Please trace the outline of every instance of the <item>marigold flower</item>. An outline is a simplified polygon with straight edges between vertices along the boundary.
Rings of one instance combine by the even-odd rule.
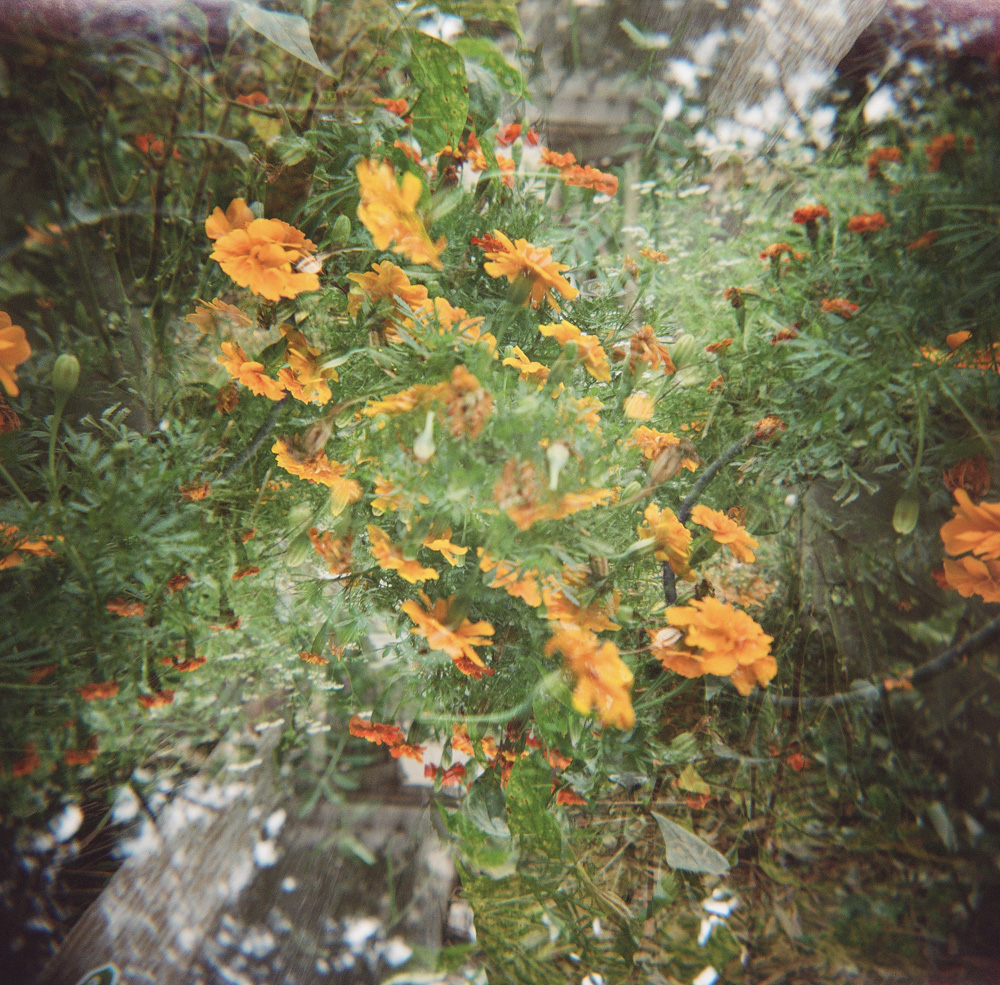
[[[269,99],[265,93],[261,91],[254,91],[248,94],[240,94],[235,97],[235,101],[239,104],[244,106],[253,108],[269,104]]]
[[[454,597],[436,599],[433,603],[425,593],[420,592],[420,597],[426,609],[421,609],[416,601],[406,600],[400,607],[416,625],[413,632],[425,638],[430,648],[446,653],[464,674],[471,674],[470,664],[487,675],[494,673],[486,665],[475,649],[476,646],[486,646],[491,644],[495,628],[487,621],[472,622],[464,617],[459,625],[452,627],[449,623],[448,612]]]
[[[30,685],[34,685],[39,683],[56,672],[58,666],[54,663],[34,668],[29,672],[26,678],[26,682]]]
[[[561,788],[556,795],[556,804],[559,806],[569,806],[586,805],[587,801],[569,788]]]
[[[92,683],[82,685],[77,688],[83,700],[88,703],[97,700],[102,700],[114,698],[119,693],[119,684],[114,681],[106,681],[108,682]]]
[[[641,248],[639,251],[639,256],[656,263],[665,263],[669,261],[669,257],[665,252],[650,248]]]
[[[561,169],[560,176],[567,185],[591,189],[598,193],[613,196],[618,190],[618,178],[614,175],[603,172],[588,165],[574,165]]]
[[[778,242],[769,245],[759,254],[760,258],[770,260],[773,262],[779,260],[784,253],[793,254],[794,248],[786,242]]]
[[[474,439],[480,436],[493,409],[493,398],[480,384],[478,379],[463,365],[459,364],[453,368],[450,381],[441,392],[445,399],[445,409],[450,421],[450,433],[455,438],[467,437]]]
[[[353,559],[351,550],[352,538],[349,534],[346,538],[335,538],[331,531],[320,532],[315,526],[306,531],[314,549],[326,563],[331,574],[338,575],[344,574],[349,571]]]
[[[671,569],[676,576],[689,580],[694,580],[695,574],[689,566],[690,548],[692,536],[689,530],[681,523],[672,510],[666,507],[660,509],[655,503],[649,503],[643,514],[645,522],[637,527],[637,536],[641,539],[651,539],[655,540],[654,553],[655,558],[670,565]]]
[[[13,778],[19,778],[29,775],[42,765],[42,761],[37,750],[37,745],[33,742],[26,742],[23,748],[23,755],[21,759],[14,763],[11,769],[11,774]]]
[[[432,307],[426,286],[419,284],[412,284],[405,272],[390,261],[372,264],[372,272],[347,274],[347,279],[357,284],[358,288],[352,288],[348,297],[348,313],[356,317],[364,299],[376,302],[384,299],[401,301],[411,310],[415,312],[430,311]]]
[[[329,664],[329,659],[317,653],[308,651],[301,651],[298,655],[301,660],[310,664],[318,666],[323,666]]]
[[[455,763],[446,770],[440,773],[440,784],[441,788],[460,785],[466,775],[466,770],[463,764],[459,763]]]
[[[578,349],[578,357],[586,370],[592,377],[600,381],[610,381],[610,367],[607,356],[597,336],[585,334],[575,325],[563,319],[560,323],[541,324],[538,329],[543,336],[555,338],[562,347],[571,341],[576,341]]]
[[[179,487],[179,491],[182,498],[190,502],[200,501],[205,499],[210,493],[211,486],[208,481],[203,483]]]
[[[191,576],[185,573],[178,573],[168,579],[165,587],[168,592],[172,594],[179,592],[191,584],[193,580]]]
[[[537,569],[523,569],[511,562],[494,559],[487,553],[483,551],[480,561],[480,569],[487,574],[494,572],[491,587],[497,589],[501,588],[513,597],[520,598],[533,608],[539,607],[542,603]]]
[[[493,490],[493,498],[522,532],[528,529],[537,521],[549,519],[560,519],[611,499],[616,493],[610,489],[592,489],[567,493],[555,501],[543,501],[535,467],[531,462],[520,462],[513,457],[505,465],[502,473]]]
[[[954,517],[941,526],[940,532],[946,551],[953,556],[969,552],[986,559],[1000,559],[1000,503],[973,503],[965,488],[955,488],[952,493],[958,505],[953,507]]]
[[[272,219],[255,219],[243,228],[236,228],[217,239],[210,258],[216,260],[225,272],[235,283],[268,300],[278,302],[282,297],[293,298],[305,291],[318,290],[319,283],[316,273],[298,272],[294,265],[315,251],[315,245],[301,232],[282,220]]]
[[[414,760],[419,763],[423,763],[423,754],[426,749],[425,746],[407,744],[404,741],[390,746],[390,755],[394,758],[405,758]]]
[[[573,153],[569,152],[562,154],[552,151],[546,148],[541,148],[541,162],[546,165],[559,169],[569,168],[577,163],[576,157]]]
[[[48,546],[53,540],[53,536],[44,536],[38,540],[32,541],[19,536],[19,531],[16,526],[0,522],[0,570],[13,567],[23,562],[25,554],[44,557],[55,556],[55,552]]]
[[[231,580],[236,581],[259,574],[261,570],[260,566],[249,565],[240,568],[234,573]]]
[[[772,640],[749,615],[713,598],[694,599],[687,607],[669,607],[666,611],[667,621],[674,626],[687,628],[685,644],[703,651],[692,654],[666,649],[653,652],[666,668],[690,677],[708,673],[729,677],[742,695],[749,694],[755,682],[765,686],[776,673],[777,665],[769,650]]]
[[[550,656],[557,652],[562,652],[567,666],[577,679],[573,697],[573,706],[579,713],[587,715],[593,708],[603,724],[623,729],[631,729],[636,721],[629,694],[633,681],[633,674],[620,658],[617,647],[610,641],[602,641],[593,632],[564,626],[557,631],[545,646],[544,652]]]
[[[947,585],[957,591],[964,597],[979,595],[987,602],[1000,602],[1000,560],[982,561],[967,555],[956,560],[944,559],[943,564],[945,578]]]
[[[566,588],[573,592],[586,586],[586,570],[564,568],[559,578],[552,576],[545,579],[541,594],[548,620],[558,625],[596,632],[607,630],[616,630],[621,627],[611,619],[618,607],[618,592],[603,601],[595,601],[584,607],[566,595]]]
[[[357,176],[360,184],[361,198],[358,208],[358,217],[370,232],[377,248],[381,250],[392,248],[393,252],[407,256],[413,263],[426,264],[437,270],[444,269],[439,256],[447,244],[443,236],[435,242],[431,240],[424,224],[415,211],[423,189],[421,180],[410,171],[403,175],[401,185],[397,186],[394,169],[390,163],[361,160],[357,166]]]
[[[631,355],[631,364],[634,372],[634,361],[638,359],[642,360],[652,369],[662,368],[665,374],[672,374],[676,372],[676,368],[665,345],[659,341],[651,325],[646,324],[631,336],[629,342],[629,348]]]
[[[742,526],[720,511],[713,510],[701,504],[696,504],[691,511],[692,521],[709,529],[715,541],[728,547],[735,557],[742,562],[752,562],[756,559],[751,549],[759,546],[759,542],[752,538]]]
[[[99,753],[97,735],[91,735],[83,749],[67,749],[64,753],[64,762],[69,766],[83,766],[88,765],[96,759]]]
[[[383,106],[388,112],[403,118],[409,113],[408,101],[404,98],[377,98],[373,99],[373,104]]]
[[[745,303],[744,298],[745,291],[743,289],[733,286],[726,288],[723,292],[723,298],[729,301],[731,305],[734,309],[741,309]]]
[[[265,375],[263,364],[248,359],[245,352],[238,344],[231,342],[224,342],[220,344],[224,355],[216,359],[232,377],[245,385],[256,395],[261,395],[275,401],[281,399],[285,391],[285,385]]]
[[[448,526],[438,537],[431,534],[423,541],[423,546],[442,554],[451,567],[458,565],[458,558],[462,557],[468,552],[468,548],[457,545],[451,542],[452,529]]]
[[[473,236],[470,240],[470,244],[479,247],[485,251],[491,252],[504,251],[504,244],[494,236],[488,233],[481,236]]]
[[[875,179],[882,176],[880,165],[884,162],[901,163],[901,152],[899,148],[894,146],[886,147],[876,148],[866,159],[867,174],[870,179]]]
[[[209,239],[215,241],[238,229],[246,229],[257,217],[247,205],[243,198],[238,198],[231,201],[225,212],[217,206],[205,222],[205,231]]]
[[[31,356],[31,348],[27,340],[25,331],[21,326],[13,325],[10,317],[6,312],[0,311],[0,384],[9,396],[16,397],[20,393],[16,380],[16,367]]]
[[[643,390],[632,391],[623,403],[623,409],[625,416],[633,420],[642,421],[652,420],[654,414],[655,402],[649,393]]]
[[[888,225],[888,221],[883,213],[879,211],[871,214],[861,214],[851,217],[848,221],[847,228],[849,232],[856,233],[864,233],[876,231],[885,227]]]
[[[286,471],[306,481],[327,486],[331,491],[331,511],[338,516],[347,505],[359,501],[362,495],[361,485],[355,480],[343,478],[347,471],[347,465],[328,458],[325,452],[319,451],[308,457],[291,443],[283,439],[277,439],[271,449],[276,457],[277,464]]]
[[[699,464],[697,456],[692,457],[694,446],[686,439],[678,438],[671,432],[661,432],[643,425],[637,428],[626,443],[627,446],[634,446],[639,448],[646,459],[655,462],[666,451],[674,447],[680,446],[683,451],[691,450],[681,457],[680,466],[694,472]]]
[[[164,707],[173,703],[175,694],[175,689],[164,689],[152,694],[148,694],[140,695],[137,700],[144,707],[149,710],[159,707]]]
[[[956,148],[956,139],[953,132],[935,137],[924,148],[928,163],[928,172],[938,172],[941,168],[944,155]]]
[[[388,535],[381,529],[373,525],[368,525],[367,530],[370,543],[370,549],[380,567],[386,570],[396,571],[401,577],[412,584],[425,580],[437,580],[439,576],[438,572],[432,568],[422,566],[417,561],[405,559],[401,549],[392,543]]]
[[[198,669],[207,662],[206,656],[196,656],[184,660],[173,663],[173,669],[182,672],[192,672]]]
[[[510,123],[503,127],[499,132],[495,140],[500,146],[507,147],[513,144],[522,135],[522,125],[519,123]]]
[[[513,349],[513,356],[503,359],[502,365],[515,367],[519,372],[519,380],[528,381],[536,382],[540,391],[545,384],[550,371],[548,367],[543,364],[530,360],[520,348],[516,346]]]
[[[732,344],[734,340],[733,338],[728,338],[712,343],[706,346],[706,351],[716,355],[721,355],[725,353]]]
[[[232,412],[238,404],[239,400],[237,385],[232,381],[219,388],[216,394],[216,409],[219,414],[226,415]]]
[[[484,269],[492,278],[506,277],[511,283],[523,277],[530,283],[530,291],[524,303],[539,308],[543,300],[547,300],[557,312],[561,309],[551,292],[556,290],[564,299],[573,300],[579,292],[560,275],[562,271],[569,269],[568,265],[551,260],[552,248],[537,248],[522,238],[512,242],[501,230],[494,230],[492,235],[500,244],[502,249],[487,252]]]
[[[144,616],[146,611],[145,606],[142,602],[130,602],[120,597],[116,598],[106,603],[106,608],[109,613],[124,617],[139,617]]]
[[[842,298],[824,299],[821,300],[821,308],[825,312],[836,314],[847,320],[853,317],[859,309],[858,305]]]
[[[906,252],[920,251],[928,249],[935,244],[939,237],[939,233],[935,230],[929,230],[910,242],[906,247]]]
[[[961,459],[942,474],[944,485],[948,492],[954,492],[957,488],[962,488],[968,493],[971,500],[976,501],[980,500],[990,488],[991,482],[986,457],[982,455],[977,455],[972,457]]]
[[[771,344],[776,344],[797,338],[799,333],[797,329],[794,325],[786,326],[781,329],[771,337]]]
[[[280,330],[287,340],[286,353],[287,368],[279,370],[278,379],[295,399],[305,403],[326,404],[332,398],[332,393],[327,383],[328,380],[338,381],[339,377],[335,369],[321,369],[317,359],[322,350],[310,346],[302,333],[284,323]]]
[[[451,740],[452,748],[456,751],[464,753],[471,756],[474,755],[474,750],[469,738],[467,726],[462,723],[453,723],[452,729],[453,735]]]
[[[17,414],[10,405],[3,393],[0,393],[0,435],[14,432],[21,429],[21,423]]]
[[[820,204],[812,204],[800,207],[794,210],[792,218],[793,223],[802,225],[806,225],[810,223],[816,223],[819,218],[830,218],[829,210],[824,206]]]
[[[359,715],[353,715],[349,722],[349,732],[351,736],[363,738],[377,745],[385,744],[389,746],[397,745],[403,741],[402,731],[398,726],[374,722]]]

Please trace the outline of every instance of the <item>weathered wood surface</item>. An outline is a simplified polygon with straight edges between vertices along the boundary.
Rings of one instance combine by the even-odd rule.
[[[155,820],[145,818],[120,870],[76,925],[38,985],[76,985],[90,970],[113,962],[124,985],[309,985],[320,983],[377,985],[421,948],[431,954],[440,947],[455,875],[449,852],[436,836],[426,792],[398,788],[393,764],[373,768],[368,790],[347,804],[322,803],[301,819],[298,804],[284,798],[272,751],[278,728],[257,735],[245,734],[219,748],[199,776],[184,786]],[[257,765],[234,772],[227,765],[246,759],[249,741],[254,743]]]

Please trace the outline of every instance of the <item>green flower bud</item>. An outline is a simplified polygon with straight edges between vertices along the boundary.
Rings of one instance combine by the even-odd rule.
[[[696,339],[688,333],[683,333],[675,339],[670,349],[671,357],[676,367],[680,369],[698,359],[703,351]]]
[[[893,515],[892,524],[895,531],[901,535],[908,535],[914,530],[919,516],[919,500],[915,491],[907,490],[896,504]]]
[[[532,284],[532,280],[528,277],[523,275],[516,278],[510,285],[507,296],[508,300],[512,305],[519,306],[525,305],[528,301],[530,295]]]
[[[309,504],[304,502],[300,502],[293,505],[289,511],[287,518],[289,529],[293,530],[307,523],[312,518],[313,512],[313,507]]]
[[[313,555],[313,545],[307,533],[302,532],[292,539],[285,553],[285,562],[290,567],[295,567],[304,563]]]
[[[330,236],[330,245],[334,248],[339,248],[344,246],[348,242],[351,232],[351,223],[349,217],[343,214],[338,216],[333,225]]]
[[[58,393],[69,394],[77,387],[80,374],[80,363],[76,356],[68,353],[64,353],[56,359],[52,369],[51,380],[54,390]]]

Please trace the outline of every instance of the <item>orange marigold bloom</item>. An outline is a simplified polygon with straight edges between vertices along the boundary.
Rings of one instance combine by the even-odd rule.
[[[645,522],[637,527],[637,536],[641,539],[653,539],[655,543],[654,552],[656,559],[669,564],[674,574],[687,580],[694,580],[695,574],[689,566],[690,548],[692,537],[691,533],[679,520],[671,509],[665,507],[661,510],[655,503],[649,503],[643,514]]]
[[[546,365],[531,361],[519,347],[515,346],[513,350],[513,356],[503,359],[502,365],[515,367],[519,372],[519,380],[524,381],[530,380],[538,384],[538,390],[542,389],[546,382],[550,371]]]
[[[778,242],[769,245],[759,254],[760,258],[775,261],[779,260],[784,253],[794,254],[794,248],[786,242]]]
[[[956,560],[944,559],[943,564],[945,579],[948,585],[964,597],[979,595],[987,602],[1000,602],[1000,560],[982,561],[967,555]]]
[[[259,566],[249,565],[240,568],[234,573],[231,580],[235,581],[243,579],[260,573],[261,569]]]
[[[394,758],[406,758],[414,760],[419,763],[423,763],[423,754],[426,749],[425,746],[407,744],[404,741],[390,746],[390,755]]]
[[[972,500],[977,501],[981,499],[989,489],[991,484],[987,461],[985,455],[978,455],[969,458],[965,458],[957,462],[949,469],[943,472],[943,482],[948,492],[953,492],[959,488],[966,490]]]
[[[167,581],[166,586],[167,591],[172,594],[179,592],[191,584],[193,580],[191,576],[185,573],[178,573],[173,576]]]
[[[338,516],[347,505],[359,501],[362,495],[361,485],[356,480],[343,478],[347,471],[347,465],[329,459],[324,451],[319,451],[308,457],[293,444],[283,439],[277,439],[271,449],[276,457],[277,464],[286,471],[306,481],[327,486],[331,491],[331,511]]]
[[[682,439],[678,438],[671,432],[661,432],[641,425],[633,433],[625,445],[638,447],[646,459],[655,462],[665,451],[674,446],[681,445]],[[691,471],[695,471],[698,466],[698,460],[687,455],[682,458],[681,466]]]
[[[446,770],[440,773],[440,784],[442,788],[446,787],[459,785],[466,775],[466,771],[464,765],[460,763],[455,763]]]
[[[190,502],[199,501],[204,500],[210,493],[210,482],[206,482],[199,484],[194,484],[180,487],[179,491],[182,498]]]
[[[669,257],[665,252],[650,248],[643,248],[639,250],[639,256],[657,263],[665,263],[669,261]]]
[[[347,274],[347,279],[357,284],[357,288],[352,288],[348,297],[348,312],[353,316],[357,315],[365,298],[372,301],[400,299],[413,312],[431,311],[431,304],[427,289],[424,285],[411,283],[405,272],[390,261],[372,264],[372,272]]]
[[[159,707],[164,707],[173,703],[175,694],[175,689],[164,689],[152,694],[148,694],[140,695],[137,700],[144,707],[149,710]]]
[[[941,527],[940,532],[946,550],[949,554],[957,555],[969,552],[987,559],[1000,559],[1000,503],[973,504],[968,493],[964,488],[956,488],[952,493],[958,505],[953,508],[954,517]]]
[[[622,405],[625,416],[633,420],[642,421],[652,420],[654,414],[655,402],[650,394],[644,390],[636,390],[629,394]]]
[[[447,562],[453,567],[458,564],[458,558],[463,556],[468,552],[468,548],[457,545],[451,542],[452,529],[448,526],[438,537],[431,533],[423,542],[423,546],[442,554]]]
[[[409,560],[405,558],[401,549],[393,543],[384,531],[373,525],[368,525],[367,530],[370,543],[370,549],[380,567],[386,570],[396,571],[401,577],[412,584],[425,580],[437,580],[439,576],[438,572],[432,568],[422,566],[415,560]]]
[[[64,762],[70,766],[83,766],[88,765],[96,759],[99,753],[97,735],[91,735],[83,749],[67,749],[64,753]]]
[[[16,397],[20,393],[16,380],[15,368],[31,356],[31,348],[27,340],[25,331],[21,326],[13,325],[10,315],[0,310],[0,384],[9,396]]]
[[[519,123],[510,123],[503,127],[499,132],[495,140],[500,146],[507,147],[513,144],[522,135],[522,125]]]
[[[773,416],[768,416],[757,421],[754,426],[754,435],[757,440],[765,440],[775,435],[777,432],[786,430],[786,426],[780,418]]]
[[[301,660],[310,664],[318,666],[323,666],[329,664],[329,659],[317,653],[308,651],[301,651],[298,655]]]
[[[140,602],[130,602],[121,597],[117,597],[107,602],[106,608],[109,613],[124,617],[140,617],[145,615],[146,610],[144,604]]]
[[[212,302],[204,302],[198,298],[196,310],[185,317],[184,322],[195,325],[204,336],[216,333],[222,326],[246,328],[252,326],[252,320],[238,308],[216,297]]]
[[[769,650],[772,640],[749,615],[709,596],[682,607],[671,607],[666,610],[667,621],[674,626],[687,628],[685,644],[702,650],[701,654],[685,655],[688,662],[677,661],[671,654],[656,654],[665,665],[687,677],[707,673],[729,677],[742,695],[748,695],[756,682],[765,685],[776,675],[777,665]],[[699,673],[690,673],[692,659],[697,660],[700,668]]]
[[[848,221],[847,227],[849,232],[856,233],[864,233],[876,231],[885,227],[889,224],[883,212],[879,211],[871,214],[861,214],[851,217]]]
[[[27,742],[23,748],[23,755],[21,759],[14,763],[11,769],[11,774],[13,778],[18,778],[29,775],[42,765],[42,761],[37,750],[37,745],[33,742]]]
[[[315,245],[301,232],[282,220],[272,219],[255,219],[243,228],[236,228],[217,239],[211,257],[219,263],[223,270],[235,283],[268,300],[278,302],[282,297],[293,298],[305,291],[318,290],[319,282],[315,273],[298,272],[293,267],[315,250]]]
[[[493,488],[493,498],[521,531],[529,529],[535,522],[548,519],[561,519],[574,513],[602,503],[614,497],[616,492],[611,489],[591,489],[567,493],[555,501],[541,499],[542,492],[534,465],[530,462],[519,462],[515,457],[505,464],[502,474]]]
[[[113,698],[119,693],[119,684],[114,681],[108,681],[97,683],[89,683],[78,687],[82,699],[86,702]]]
[[[453,368],[450,381],[441,392],[445,398],[446,412],[450,420],[450,432],[452,436],[458,438],[466,436],[473,439],[479,437],[485,427],[493,407],[493,398],[480,384],[478,379],[463,365],[459,364]]]
[[[564,626],[557,631],[545,646],[545,653],[551,656],[557,651],[563,654],[567,665],[576,678],[576,686],[573,696],[573,706],[579,713],[587,715],[593,708],[603,724],[623,729],[631,729],[635,723],[635,715],[629,694],[633,681],[633,674],[620,658],[617,647],[610,641],[602,641],[593,632]]]
[[[725,353],[732,344],[734,339],[730,337],[717,342],[712,343],[706,346],[706,351],[716,355],[721,355]]]
[[[236,379],[245,385],[256,395],[261,395],[275,401],[280,400],[285,392],[285,385],[267,376],[262,363],[249,360],[243,350],[237,343],[224,342],[220,344],[224,355],[216,360]]]
[[[756,559],[751,549],[759,546],[758,542],[748,534],[742,526],[720,511],[713,510],[701,504],[696,504],[691,511],[692,521],[709,529],[715,541],[728,547],[735,557],[742,562],[752,562]]]
[[[415,624],[414,632],[426,639],[430,648],[446,653],[464,674],[474,673],[470,666],[478,669],[481,673],[492,674],[474,647],[490,645],[495,628],[487,621],[472,622],[464,617],[457,626],[450,626],[448,614],[450,605],[454,597],[436,599],[432,605],[430,599],[422,590],[419,595],[426,609],[421,609],[417,602],[408,599],[400,607]]]
[[[393,252],[407,256],[413,263],[427,264],[437,270],[444,269],[439,255],[447,245],[444,236],[433,242],[415,209],[424,188],[421,181],[413,172],[405,172],[401,185],[397,185],[394,170],[390,162],[363,160],[356,165],[361,194],[357,215],[372,235],[376,247],[381,250],[392,248]]]
[[[556,804],[560,806],[567,806],[586,805],[587,801],[569,788],[563,788],[557,791],[556,798]]]
[[[373,103],[384,107],[389,112],[400,117],[405,117],[409,111],[408,101],[404,98],[374,98]]]
[[[537,309],[546,299],[556,311],[561,310],[551,291],[557,291],[564,299],[573,300],[579,292],[560,275],[562,271],[569,269],[568,265],[551,260],[552,248],[537,248],[524,239],[519,239],[513,242],[500,230],[494,230],[492,235],[501,244],[501,249],[487,252],[484,269],[493,278],[505,277],[512,283],[520,278],[525,278],[531,286],[525,303]]]
[[[939,233],[935,230],[930,230],[922,234],[912,241],[906,246],[906,251],[910,252],[915,251],[920,251],[928,249],[935,244],[939,237]]]
[[[800,207],[794,210],[792,218],[793,223],[804,225],[810,223],[814,223],[821,218],[830,218],[829,210],[824,206],[820,204],[812,204]]]
[[[555,338],[562,347],[571,341],[576,341],[578,349],[578,357],[590,375],[600,381],[610,381],[610,368],[607,356],[597,336],[585,334],[575,325],[565,320],[558,323],[541,324],[538,329],[543,336]]]
[[[569,168],[577,163],[577,159],[573,153],[569,152],[562,154],[552,151],[546,148],[541,148],[541,162],[546,165],[559,169]]]
[[[19,531],[16,526],[0,522],[0,570],[11,568],[23,562],[25,554],[48,557],[55,556],[55,552],[48,546],[54,538],[50,536],[44,536],[38,540],[32,541],[19,536]]]
[[[838,315],[846,320],[852,318],[859,311],[859,306],[843,298],[821,299],[821,307],[824,312],[833,313]]]
[[[797,338],[799,334],[797,328],[792,324],[781,329],[771,337],[771,344],[778,344],[781,342]]]
[[[206,656],[196,656],[184,660],[173,663],[173,669],[182,672],[192,672],[198,669],[207,662]]]
[[[467,726],[462,723],[453,723],[452,729],[453,733],[451,743],[454,750],[460,752],[470,755],[474,755],[474,750],[469,737]]]
[[[542,604],[539,582],[539,574],[537,569],[523,569],[508,561],[493,559],[487,552],[481,552],[480,569],[485,573],[495,572],[491,587],[497,589],[502,588],[513,597],[523,599],[530,607],[537,608]]]
[[[389,746],[397,745],[403,741],[402,731],[398,726],[374,722],[359,715],[353,715],[349,722],[349,733],[353,736],[363,738],[377,745],[385,744]]]
[[[561,170],[560,176],[567,185],[591,189],[598,193],[613,196],[618,190],[618,178],[614,175],[603,172],[588,165],[574,165]]]
[[[723,298],[729,301],[731,305],[734,309],[740,309],[745,304],[744,295],[746,293],[743,289],[733,286],[724,289]]]
[[[557,625],[591,631],[595,633],[607,630],[613,631],[622,628],[610,618],[617,609],[619,593],[607,597],[606,601],[595,601],[585,607],[572,600],[563,589],[563,583],[574,590],[585,585],[585,576],[580,576],[574,580],[574,571],[564,570],[562,574],[562,583],[555,577],[546,578],[542,591],[542,599],[546,609],[546,619]]]
[[[966,330],[955,332],[947,335],[945,340],[950,350],[954,350],[963,344],[971,337],[972,333]]]
[[[936,172],[940,170],[943,158],[946,153],[955,149],[956,145],[956,139],[954,133],[950,133],[933,138],[924,148],[928,161],[928,172]]]
[[[32,669],[28,674],[26,680],[29,685],[33,685],[39,683],[56,672],[57,668],[57,664],[50,664]]]
[[[257,107],[267,105],[269,101],[267,95],[260,91],[254,91],[248,94],[241,94],[236,96],[235,100],[238,104],[249,107]]]
[[[659,341],[651,325],[645,324],[629,338],[629,347],[633,368],[635,359],[641,359],[652,369],[662,368],[666,374],[672,374],[676,372],[676,368],[665,345]]]
[[[320,532],[315,526],[306,531],[314,549],[326,563],[331,574],[338,575],[344,574],[349,571],[353,559],[351,550],[352,538],[349,534],[346,538],[335,538],[331,531]]]
[[[877,148],[866,158],[867,175],[871,179],[881,177],[881,170],[880,165],[884,162],[901,163],[901,152],[899,148],[894,146]]]

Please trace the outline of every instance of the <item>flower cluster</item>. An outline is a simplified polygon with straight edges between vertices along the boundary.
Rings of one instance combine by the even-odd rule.
[[[946,557],[943,563],[945,579],[948,585],[965,597],[980,595],[986,602],[1000,602],[1000,503],[973,502],[968,491],[958,484],[952,492],[957,504],[953,509],[954,516],[941,527],[940,532],[946,552],[951,555],[963,555],[955,560]]]

